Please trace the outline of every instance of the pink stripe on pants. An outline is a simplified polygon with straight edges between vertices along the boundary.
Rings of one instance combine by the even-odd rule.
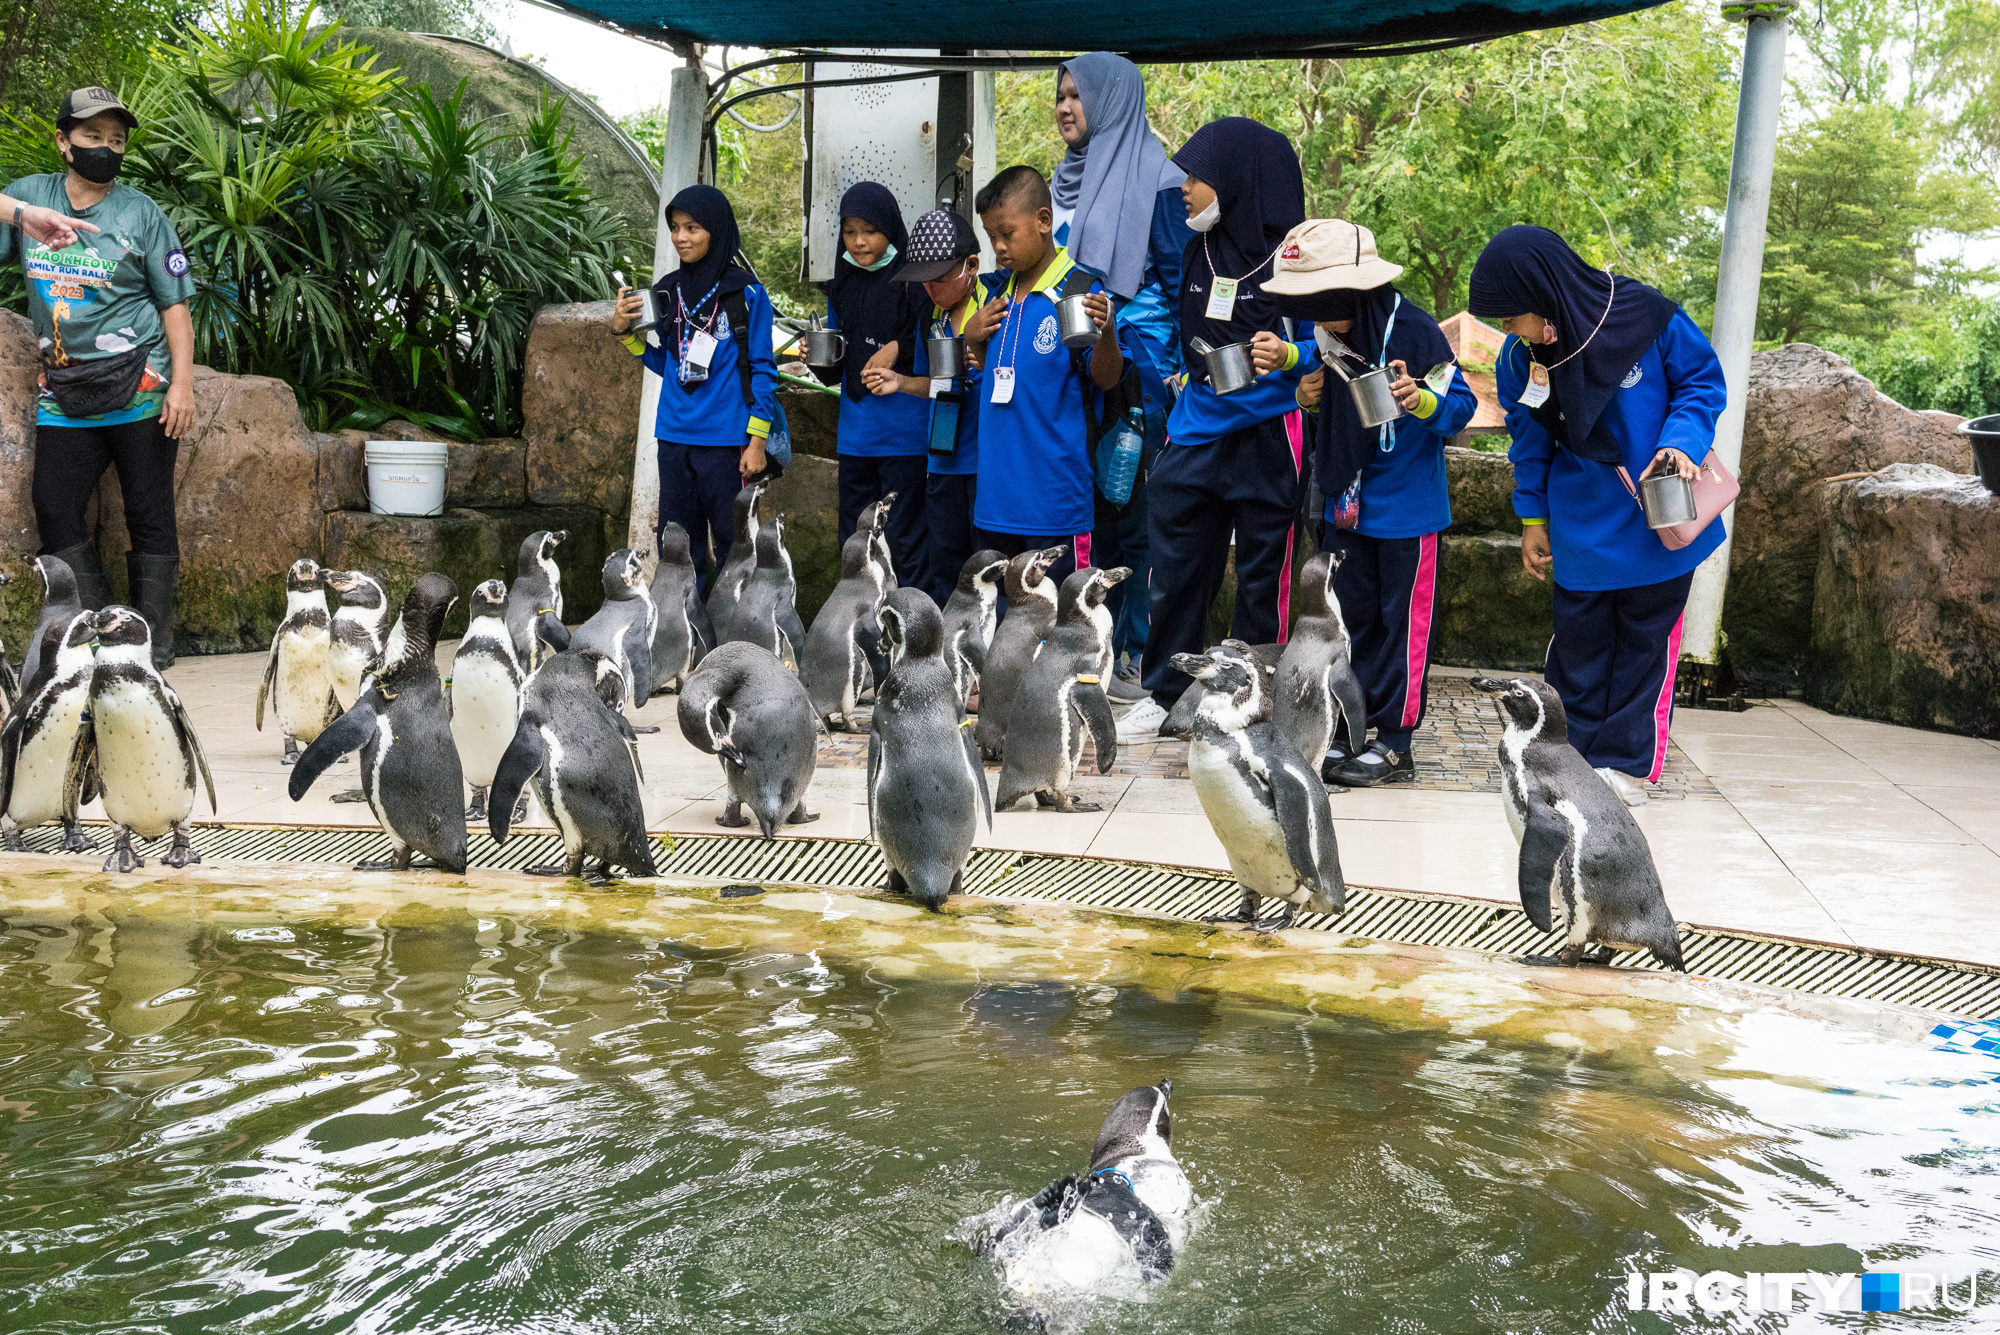
[[[1289,638],[1292,571],[1297,539],[1298,524],[1293,523],[1287,532],[1283,564],[1279,573],[1277,643],[1286,644]],[[1301,412],[1293,411],[1285,416],[1284,421],[1296,477],[1302,474],[1304,443],[1303,417]]]
[[[1407,622],[1405,703],[1401,723],[1401,727],[1412,728],[1418,723],[1421,715],[1429,644],[1435,603],[1437,546],[1438,534],[1432,533],[1421,537],[1417,571],[1412,590]]]
[[[1675,622],[1669,637],[1666,663],[1661,690],[1656,703],[1654,715],[1655,729],[1654,755],[1647,781],[1657,783],[1662,775],[1668,742],[1676,679],[1679,652],[1685,614]]]

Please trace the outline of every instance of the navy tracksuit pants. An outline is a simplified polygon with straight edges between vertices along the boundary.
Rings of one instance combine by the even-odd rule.
[[[1586,592],[1554,587],[1554,630],[1543,675],[1561,696],[1567,717],[1569,741],[1593,767],[1614,769],[1655,783],[1660,779],[1666,755],[1684,610],[1692,580],[1692,572],[1667,581],[1628,589]]]
[[[1141,682],[1161,706],[1170,708],[1191,682],[1170,663],[1174,654],[1204,652],[1208,612],[1221,586],[1234,532],[1237,586],[1231,634],[1252,645],[1281,642],[1288,630],[1292,567],[1297,545],[1304,453],[1303,430],[1296,411],[1204,444],[1182,445],[1169,441],[1157,454],[1147,486],[1151,613]]]
[[[955,588],[962,568],[977,548],[972,513],[976,490],[976,474],[929,474],[926,481],[925,518],[928,530],[923,587],[942,610]]]
[[[1393,752],[1408,753],[1413,731],[1422,723],[1428,700],[1427,667],[1435,621],[1439,538],[1436,533],[1409,538],[1374,538],[1328,527],[1322,537],[1325,550],[1346,553],[1334,577],[1334,590],[1352,642],[1352,663],[1366,698],[1370,722],[1380,743]],[[1352,738],[1351,747],[1357,751],[1366,739]]]
[[[733,541],[733,504],[743,485],[739,468],[741,452],[735,447],[689,446],[662,439],[657,440],[660,483],[660,519],[679,523],[687,532],[700,590],[705,597],[712,573],[726,563]],[[713,562],[708,559],[713,545]]]
[[[898,494],[888,513],[885,534],[899,583],[924,587],[926,572],[927,527],[926,522],[927,457],[921,455],[881,457],[840,455],[838,459],[838,541],[842,546],[855,530],[861,510],[892,491]]]

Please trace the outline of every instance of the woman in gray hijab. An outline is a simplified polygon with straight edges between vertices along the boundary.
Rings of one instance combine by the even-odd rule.
[[[1068,148],[1051,181],[1055,239],[1078,265],[1098,276],[1113,293],[1121,339],[1133,369],[1123,398],[1143,419],[1144,442],[1139,473],[1128,504],[1121,507],[1099,495],[1092,557],[1098,566],[1127,565],[1135,573],[1114,592],[1114,659],[1123,656],[1108,692],[1115,702],[1130,703],[1143,697],[1137,670],[1147,641],[1150,613],[1144,482],[1153,456],[1165,439],[1165,420],[1173,399],[1166,382],[1181,371],[1179,315],[1182,258],[1192,234],[1179,188],[1185,173],[1173,165],[1146,120],[1144,80],[1136,64],[1111,52],[1090,52],[1071,59],[1057,70],[1056,124]]]

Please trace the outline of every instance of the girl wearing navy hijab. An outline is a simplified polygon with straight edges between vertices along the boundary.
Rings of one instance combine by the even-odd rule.
[[[1451,522],[1444,450],[1475,413],[1478,402],[1457,366],[1452,348],[1433,316],[1390,285],[1403,269],[1379,257],[1371,231],[1343,220],[1313,220],[1290,233],[1266,290],[1277,294],[1279,313],[1321,331],[1293,350],[1272,335],[1258,335],[1256,359],[1261,367],[1338,354],[1327,335],[1339,338],[1361,361],[1346,363],[1351,374],[1370,364],[1391,367],[1391,388],[1407,415],[1375,428],[1364,427],[1355,403],[1338,380],[1322,388],[1315,417],[1314,474],[1326,498],[1320,549],[1340,554],[1333,587],[1352,640],[1352,657],[1376,737],[1339,738],[1320,769],[1327,780],[1354,787],[1415,781],[1410,742],[1427,706],[1428,655],[1435,621],[1439,535]]]
[[[1507,332],[1497,370],[1499,398],[1513,439],[1514,508],[1523,523],[1522,564],[1538,580],[1554,575],[1554,630],[1544,674],[1564,700],[1571,742],[1629,804],[1638,806],[1663,771],[1684,610],[1694,569],[1723,542],[1723,526],[1714,522],[1686,548],[1669,551],[1652,532],[1619,470],[1633,479],[1670,468],[1691,479],[1707,457],[1727,395],[1722,369],[1707,339],[1684,311],[1649,285],[1590,266],[1553,232],[1534,226],[1513,226],[1489,241],[1470,279],[1469,310]]]
[[[1153,466],[1147,493],[1152,574],[1151,622],[1141,681],[1152,697],[1135,704],[1118,726],[1121,741],[1151,739],[1190,680],[1171,665],[1173,654],[1203,651],[1209,607],[1218,594],[1234,531],[1237,587],[1231,634],[1252,644],[1281,641],[1289,621],[1290,581],[1305,463],[1303,427],[1293,396],[1303,368],[1287,367],[1227,396],[1215,393],[1193,338],[1217,348],[1283,329],[1274,298],[1261,288],[1287,232],[1305,219],[1302,173],[1296,155],[1283,135],[1247,118],[1224,118],[1200,128],[1172,159],[1188,175],[1180,188],[1194,235],[1185,249],[1179,315],[1187,382],[1167,417],[1167,442]]]
[[[839,372],[816,372],[829,384],[837,373],[841,390],[837,426],[839,541],[844,545],[864,508],[892,491],[897,497],[886,518],[885,533],[900,582],[924,585],[927,530],[925,515],[929,418],[928,402],[901,394],[875,395],[863,372],[888,368],[898,375],[911,375],[919,320],[928,304],[920,285],[895,282],[911,248],[900,208],[891,191],[876,182],[861,182],[845,192],[840,203],[842,245],[834,276],[826,285],[831,328],[842,331],[849,347]]]
[[[658,344],[630,332],[641,315],[641,293],[622,289],[610,325],[629,351],[662,380],[655,425],[660,476],[660,520],[679,523],[687,532],[701,590],[727,559],[733,541],[733,501],[743,485],[769,471],[764,447],[776,409],[777,376],[771,343],[772,308],[768,295],[741,259],[738,227],[728,199],[714,187],[696,184],[676,193],[666,211],[680,267],[659,277],[652,288],[663,319],[653,332]],[[750,359],[749,395],[747,403],[739,359]],[[731,310],[740,310],[747,328],[739,328]]]

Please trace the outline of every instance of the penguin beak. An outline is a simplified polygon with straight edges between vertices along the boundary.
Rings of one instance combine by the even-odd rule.
[[[1471,686],[1482,693],[1492,695],[1498,695],[1506,693],[1510,687],[1509,683],[1496,679],[1483,676],[1478,676],[1470,679]]]
[[[1199,680],[1204,679],[1215,670],[1215,662],[1204,655],[1181,653],[1173,656],[1170,661],[1173,667],[1189,676]]]
[[[1119,567],[1102,572],[1102,582],[1107,587],[1116,585],[1129,577],[1133,573],[1129,567]]]
[[[94,631],[100,634],[117,625],[120,619],[120,611],[116,606],[105,608],[93,614],[89,623]]]

